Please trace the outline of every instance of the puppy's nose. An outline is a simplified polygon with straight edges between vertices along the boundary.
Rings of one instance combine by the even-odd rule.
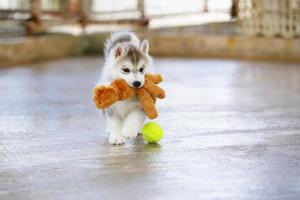
[[[134,81],[133,84],[134,87],[137,88],[141,86],[141,82],[139,81]]]

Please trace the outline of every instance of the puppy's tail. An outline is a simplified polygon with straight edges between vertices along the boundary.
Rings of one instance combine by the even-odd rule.
[[[106,41],[104,51],[105,56],[108,56],[113,48],[119,43],[126,43],[131,45],[138,46],[140,45],[140,41],[136,35],[132,32],[127,31],[124,31],[120,32],[116,32],[112,34],[110,38]]]

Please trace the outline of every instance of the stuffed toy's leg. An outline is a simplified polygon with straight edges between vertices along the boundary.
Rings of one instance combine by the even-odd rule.
[[[105,109],[110,107],[111,106],[116,102],[120,100],[125,100],[135,95],[134,90],[134,89],[129,86],[123,79],[116,79],[111,85],[107,86],[102,85],[98,86],[96,86],[93,90],[93,99],[95,103],[97,108],[101,109]]]
[[[146,116],[142,109],[138,108],[136,108],[130,112],[126,117],[124,120],[122,130],[121,129],[122,136],[124,136],[126,138],[132,138],[136,137],[142,126],[146,118]]]
[[[151,119],[153,119],[157,117],[158,115],[157,110],[156,110],[154,101],[151,95],[143,88],[139,88],[137,91],[137,96],[140,101],[146,115]]]
[[[159,74],[147,74],[145,75],[146,81],[146,82],[150,82],[151,83],[146,83],[145,87],[149,89],[147,90],[154,90],[152,89],[157,90],[158,88],[158,94],[160,97],[164,97],[165,95],[165,94],[164,90],[163,90],[157,86],[153,86],[153,82],[154,84],[158,84],[163,81],[163,77]],[[156,96],[154,95],[157,95],[155,91],[154,93],[150,93],[151,96],[155,104],[156,100]]]
[[[106,127],[109,134],[109,143],[112,144],[117,144],[115,145],[124,144],[125,142],[125,140],[121,133],[121,132],[123,121],[119,116],[113,113],[115,111],[111,110],[107,110],[105,113],[105,117],[107,121],[107,127]]]

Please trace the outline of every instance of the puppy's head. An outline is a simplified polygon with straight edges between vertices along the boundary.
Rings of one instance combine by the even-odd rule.
[[[150,72],[150,65],[151,59],[148,53],[149,48],[149,44],[148,40],[144,40],[140,46],[130,45],[125,45],[119,42],[111,51],[113,59],[113,68],[111,72],[111,77],[114,79],[120,78],[124,79],[129,86],[137,88],[142,87],[145,81],[144,77],[146,73]]]

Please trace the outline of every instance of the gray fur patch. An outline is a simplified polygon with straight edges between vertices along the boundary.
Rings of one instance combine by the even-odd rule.
[[[126,51],[126,55],[119,60],[119,62],[124,62],[122,61],[126,60],[130,61],[133,65],[133,66],[137,67],[138,63],[142,60],[144,60],[147,64],[149,61],[149,60],[147,56],[146,56],[138,50],[135,46],[131,45],[126,45],[128,46],[125,46]]]
[[[106,43],[104,52],[106,56],[107,55],[108,55],[111,50],[119,43],[129,42],[131,41],[131,37],[130,33],[119,34],[116,38],[112,39],[114,40],[108,40]]]
[[[127,56],[130,60],[133,65],[136,66],[137,66],[139,62],[143,57],[144,59],[144,55],[142,54],[141,53],[141,52],[134,47],[129,47],[129,48],[127,52]]]

